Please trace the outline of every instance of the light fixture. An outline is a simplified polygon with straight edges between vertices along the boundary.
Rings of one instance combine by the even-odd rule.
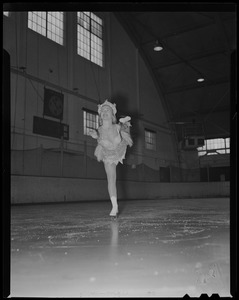
[[[159,51],[163,50],[163,48],[161,44],[160,44],[158,40],[157,39],[154,45],[154,51]]]
[[[197,71],[197,82],[202,83],[200,82],[204,82],[205,79],[201,72],[195,69],[193,70]]]

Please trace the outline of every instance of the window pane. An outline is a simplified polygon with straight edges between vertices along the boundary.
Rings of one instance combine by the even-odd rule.
[[[145,145],[146,149],[152,150],[156,150],[156,133],[148,130],[145,130]]]
[[[77,15],[77,20],[78,24],[84,28],[89,31],[90,29],[90,18],[87,14],[87,12],[78,12]]]
[[[103,42],[102,38],[103,34],[102,25],[103,21],[99,17],[92,13],[88,12],[77,12],[77,53],[83,57],[103,67]]]
[[[91,36],[91,61],[96,63],[97,64],[101,66],[103,65],[102,56],[102,40],[97,37],[98,36],[92,35]]]
[[[91,24],[92,28],[92,33],[99,37],[100,38],[102,38],[102,26],[94,21],[92,20]]]
[[[28,28],[29,28],[44,36],[46,36],[46,12],[28,12]]]
[[[226,150],[224,149],[220,149],[222,150],[216,150],[217,153],[224,154],[226,153]]]
[[[62,12],[28,12],[28,28],[29,28],[44,36],[46,36],[50,39],[62,45],[63,45],[64,41],[64,13]]]
[[[203,147],[199,147],[197,148],[199,157],[203,151],[204,150],[206,150],[206,154],[208,155],[212,155],[230,153],[230,152],[231,151],[225,148],[229,148],[230,138],[225,138],[227,139],[222,138],[218,138],[216,139],[211,139],[205,140],[205,144]]]
[[[226,148],[230,148],[230,138],[227,138],[225,139],[226,143]]]
[[[208,153],[205,151],[199,151],[198,154],[198,156],[202,156]]]
[[[52,40],[62,45],[63,45],[64,31],[64,16],[63,12],[48,12],[47,32],[47,37]]]
[[[206,154],[208,155],[217,155],[217,154],[216,150],[215,152],[210,152]]]
[[[84,111],[83,112],[83,117],[84,133],[85,135],[89,135],[89,129],[97,129],[98,127],[98,115],[97,113],[93,113],[92,111],[92,113]]]
[[[225,148],[224,141],[224,139],[220,138],[216,139],[212,139],[206,140],[207,148],[208,149],[214,149]]]
[[[92,20],[93,20],[99,24],[99,25],[103,25],[102,19],[101,19],[93,13],[91,13],[91,16]]]
[[[78,26],[77,39],[78,37],[78,49],[77,53],[82,56],[88,59],[90,59],[90,33],[86,30],[80,26]]]
[[[86,133],[86,113],[87,112],[83,111],[83,122],[84,136]]]
[[[206,142],[205,145],[197,148],[198,151],[206,150]]]

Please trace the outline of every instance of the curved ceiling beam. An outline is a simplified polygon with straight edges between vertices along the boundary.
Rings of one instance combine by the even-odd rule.
[[[197,54],[189,56],[187,59],[187,61],[194,61],[202,59],[206,57],[214,56],[219,55],[225,55],[225,58],[227,58],[226,53],[228,53],[224,50],[220,51],[211,51],[205,52],[201,54]],[[157,67],[153,67],[153,70],[156,70],[169,67],[172,66],[180,64],[182,64],[182,62],[183,61],[179,60],[178,61],[166,64],[155,66]]]
[[[153,81],[162,101],[162,104],[164,108],[166,115],[169,120],[171,112],[171,111],[166,102],[164,96],[164,91],[163,87],[157,79],[156,76],[155,72],[153,72],[152,68],[149,61],[140,45],[138,38],[134,30],[126,20],[124,15],[128,13],[113,12],[116,18],[121,25],[129,36],[137,49],[138,49],[141,56],[146,65],[149,72],[153,80]]]
[[[195,25],[186,29],[180,29],[176,31],[173,32],[175,33],[171,33],[160,36],[161,41],[162,40],[165,40],[170,38],[173,37],[190,32],[190,31],[194,31],[196,30],[205,28],[210,26],[215,25],[215,19],[211,20],[199,25]],[[141,43],[142,46],[149,44],[155,41],[155,39],[151,39],[147,41]],[[232,20],[234,20],[235,17],[231,18],[232,17],[228,17],[220,20],[222,21],[220,22],[226,22]],[[138,20],[136,21],[140,22],[141,24],[143,23]]]
[[[183,92],[194,89],[198,89],[206,87],[220,84],[227,83],[229,84],[229,79],[225,77],[226,78],[222,78],[212,81],[210,81],[199,83],[194,84],[185,86],[177,87],[165,91],[165,95],[171,94],[174,93],[178,93]]]

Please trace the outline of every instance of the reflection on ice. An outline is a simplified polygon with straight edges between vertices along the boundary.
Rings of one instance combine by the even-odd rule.
[[[17,297],[146,297],[181,297],[186,294],[197,297],[204,293],[217,293],[221,296],[229,296],[230,281],[229,214],[229,199],[204,199],[203,206],[200,199],[178,200],[166,200],[129,201],[125,203],[123,212],[115,219],[108,218],[108,203],[104,202],[24,206],[24,208],[17,206],[12,208],[11,231],[11,297]]]

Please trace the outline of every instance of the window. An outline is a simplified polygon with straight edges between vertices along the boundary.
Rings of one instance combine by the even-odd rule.
[[[6,11],[4,11],[3,14],[4,15],[7,17],[11,16],[10,15],[10,12]]]
[[[209,139],[205,140],[205,144],[203,147],[199,147],[197,148],[199,157],[200,156],[205,155],[213,155],[230,153],[230,138],[219,138],[215,139]]]
[[[94,112],[89,110],[83,109],[83,119],[84,125],[83,123],[84,131],[84,135],[89,135],[89,129],[98,129],[99,120],[98,118],[98,114]]]
[[[226,152],[226,153],[230,153],[230,138],[226,138],[225,140]]]
[[[156,150],[156,133],[153,131],[146,129],[145,130],[145,145],[146,149],[152,150]]]
[[[42,11],[44,12],[28,12],[28,28],[29,28],[46,37],[61,45],[63,45],[64,41],[63,42],[64,36],[64,13],[62,12],[46,12]]]
[[[77,15],[77,54],[83,57],[100,66],[103,66],[103,21],[99,17],[94,14],[90,12],[78,12]]]

